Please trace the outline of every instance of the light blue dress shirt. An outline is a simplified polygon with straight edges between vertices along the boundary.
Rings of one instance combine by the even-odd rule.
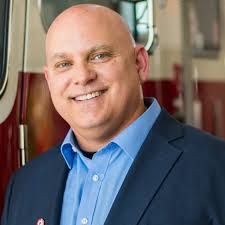
[[[72,130],[69,131],[61,147],[61,152],[70,170],[68,176],[64,193],[60,225],[103,225],[110,210],[116,196],[133,161],[145,139],[157,118],[161,110],[157,100],[153,98],[154,99],[149,99],[151,105],[143,114],[106,145],[95,153],[92,160],[84,156],[79,149],[74,138]]]

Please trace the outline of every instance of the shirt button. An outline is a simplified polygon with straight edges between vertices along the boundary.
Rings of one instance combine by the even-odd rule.
[[[92,176],[92,180],[95,182],[97,182],[99,180],[99,176],[96,174]]]
[[[81,224],[85,225],[88,224],[88,219],[86,218],[82,218],[81,220]]]

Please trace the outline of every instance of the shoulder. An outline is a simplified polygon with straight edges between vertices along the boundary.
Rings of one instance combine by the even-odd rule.
[[[180,160],[182,164],[187,170],[192,171],[193,176],[199,177],[200,180],[202,176],[209,177],[224,177],[225,165],[225,141],[222,139],[206,132],[186,124],[180,124],[183,132],[183,136],[179,139],[173,141],[171,144],[182,151],[182,156]]]
[[[65,162],[61,154],[60,150],[60,146],[56,146],[49,149],[45,152],[31,160],[27,162],[27,164],[17,170],[14,175],[14,178],[22,182],[28,182],[30,179],[31,183],[34,178],[37,179],[37,178],[42,179],[46,178],[52,174],[53,174],[55,170],[59,167],[63,167],[65,166]]]
[[[220,154],[225,155],[225,140],[222,139],[206,132],[193,127],[188,125],[183,125],[184,131],[184,144],[186,149],[195,149],[195,152],[198,148],[198,152],[205,153],[203,152],[207,152],[215,154]]]
[[[68,172],[68,168],[61,154],[59,146],[57,146],[50,149],[44,153],[30,161],[24,166],[17,170],[11,177],[8,186],[5,199],[5,204],[3,216],[2,218],[3,224],[15,224],[16,222],[24,220],[26,224],[30,224],[30,218],[27,213],[31,209],[33,210],[32,213],[39,212],[39,208],[38,205],[45,203],[40,209],[47,212],[49,208],[49,203],[44,200],[49,199],[57,199],[58,194],[58,190],[63,190],[66,180]],[[51,191],[56,189],[57,191]]]
[[[10,190],[12,198],[18,199],[18,193],[29,193],[29,196],[34,194],[39,195],[41,189],[44,191],[44,187],[53,187],[60,179],[60,181],[67,177],[68,172],[68,168],[65,162],[58,146],[57,146],[48,150],[44,153],[30,161],[24,166],[17,170],[12,176],[9,183],[8,188]]]
[[[212,135],[204,131],[194,127],[177,121],[173,118],[163,109],[159,117],[156,125],[155,132],[159,135],[163,136],[163,138],[167,140],[170,144],[179,149],[186,155],[191,155],[194,157],[198,156],[202,158],[207,157],[212,159],[214,158],[221,159],[225,160],[225,140],[218,137]]]
[[[34,169],[39,168],[40,170],[40,165],[45,166],[50,166],[56,163],[60,158],[64,159],[61,157],[60,146],[60,145],[56,146],[55,146],[47,150],[43,153],[31,160],[26,163],[25,166],[21,167],[21,170],[25,170],[29,168],[30,169]]]

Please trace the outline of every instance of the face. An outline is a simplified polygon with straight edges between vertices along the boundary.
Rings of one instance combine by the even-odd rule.
[[[121,24],[120,19],[109,16],[110,20],[102,21],[102,17],[101,12],[90,16],[87,12],[76,15],[64,16],[60,22],[56,22],[50,30],[48,35],[46,44],[47,64],[45,71],[46,76],[54,106],[62,117],[67,121],[74,131],[79,141],[79,138],[94,139],[103,142],[110,139],[127,126],[141,114],[144,112],[144,107],[141,89],[141,83],[148,74],[148,57],[146,52],[142,46],[134,46],[124,24]]]

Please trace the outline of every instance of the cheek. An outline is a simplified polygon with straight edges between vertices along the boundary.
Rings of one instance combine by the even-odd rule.
[[[113,61],[103,69],[105,70],[100,72],[102,73],[98,73],[104,75],[104,79],[106,79],[109,83],[122,82],[125,78],[127,76],[127,72],[124,68],[124,66],[119,63],[115,60],[113,60]]]
[[[63,95],[69,84],[69,83],[68,79],[67,79],[63,77],[53,77],[48,83],[50,91],[52,95]]]
[[[95,66],[97,67],[93,68],[97,70],[95,71],[101,76],[99,77],[103,76],[109,80],[113,80],[118,79],[121,75],[121,69],[122,71],[124,66],[123,64],[125,63],[120,60],[116,58],[113,59],[109,61],[111,62],[103,63]]]

